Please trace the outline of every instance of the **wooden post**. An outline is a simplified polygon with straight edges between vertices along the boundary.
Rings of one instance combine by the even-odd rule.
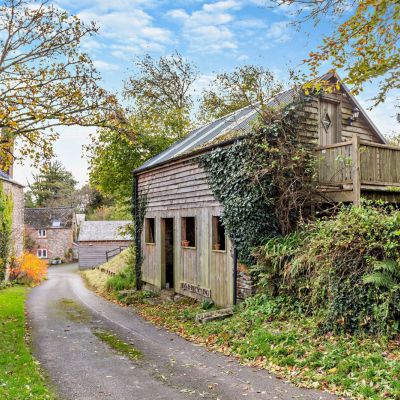
[[[361,161],[360,156],[360,138],[355,132],[352,137],[352,171],[353,193],[353,204],[358,207],[361,203],[361,174],[360,165]]]

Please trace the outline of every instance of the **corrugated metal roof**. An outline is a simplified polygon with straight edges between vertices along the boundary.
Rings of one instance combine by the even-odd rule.
[[[130,223],[130,221],[82,221],[80,227],[78,241],[131,241],[131,236],[126,233],[127,227]]]
[[[236,133],[240,136],[249,133],[258,115],[256,107],[248,106],[218,119],[201,127],[197,128],[192,131],[184,138],[178,141],[162,152],[148,160],[134,171],[137,172],[149,168],[173,159],[184,154],[188,154],[192,151],[201,147],[228,133]],[[290,103],[293,99],[294,90],[290,89],[277,95],[268,105],[273,106]]]

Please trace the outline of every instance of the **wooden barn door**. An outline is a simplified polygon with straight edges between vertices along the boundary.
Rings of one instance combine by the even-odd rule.
[[[319,124],[319,145],[323,146],[337,143],[340,141],[339,124],[340,126],[339,115],[339,111],[340,103],[339,103],[322,98],[320,101]]]

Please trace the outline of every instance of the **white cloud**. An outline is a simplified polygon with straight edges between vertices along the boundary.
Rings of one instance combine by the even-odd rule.
[[[278,21],[280,22],[275,22],[271,24],[267,31],[266,36],[267,38],[271,40],[275,43],[284,43],[290,40],[291,38],[290,30],[290,26],[289,22],[285,21]]]
[[[202,92],[206,89],[215,78],[215,75],[209,74],[201,74],[196,80],[193,84],[191,90],[191,94],[195,96],[195,97],[200,96]]]
[[[106,54],[105,48],[109,47],[111,49],[110,53],[115,57],[128,58],[127,50],[131,53],[130,56],[134,54],[141,54],[147,51],[162,52],[166,46],[174,43],[173,35],[171,31],[162,27],[158,26],[157,21],[147,12],[146,8],[153,7],[156,1],[140,0],[120,0],[116,1],[102,0],[58,0],[58,4],[62,5],[68,5],[70,9],[76,6],[78,17],[85,22],[95,22],[99,29],[99,34],[96,38],[92,38],[83,43],[86,51],[99,56],[99,50]],[[124,51],[120,49],[112,49],[113,46],[124,46]]]
[[[120,69],[120,68],[118,65],[110,63],[100,60],[95,60],[94,59],[93,64],[95,67],[97,69],[101,71],[114,71]]]
[[[242,54],[238,56],[237,59],[239,61],[245,61],[249,59],[249,56],[245,55],[246,54]]]
[[[182,29],[183,37],[189,42],[191,50],[201,52],[219,52],[225,49],[235,49],[238,47],[233,30],[231,29],[230,25],[235,18],[234,11],[239,10],[242,4],[235,0],[226,0],[213,3],[203,4],[200,10],[193,11],[191,14],[182,9],[178,9],[170,10],[167,14],[168,17],[178,20],[182,23]]]
[[[266,22],[264,20],[253,18],[247,18],[249,19],[245,19],[239,20],[235,22],[235,26],[239,28],[249,29],[253,30],[266,28],[268,26]]]

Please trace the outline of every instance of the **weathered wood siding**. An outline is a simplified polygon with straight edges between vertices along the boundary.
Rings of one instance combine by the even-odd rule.
[[[310,147],[317,146],[320,142],[319,136],[321,128],[320,108],[324,101],[324,99],[330,99],[331,101],[335,101],[338,107],[340,121],[337,126],[339,130],[337,140],[339,142],[350,141],[352,137],[353,133],[357,133],[362,141],[382,143],[382,141],[370,128],[368,123],[361,113],[357,121],[354,121],[350,126],[349,122],[349,118],[352,114],[354,106],[350,101],[346,93],[338,93],[325,96],[324,98],[320,100],[316,97],[305,109],[308,114],[308,121],[304,125],[300,137],[301,141]]]
[[[112,241],[98,242],[92,241],[94,242],[79,242],[79,248],[78,252],[79,256],[79,269],[85,269],[100,265],[106,262],[106,252],[117,248],[120,246],[126,246],[131,243],[128,241]]]
[[[169,165],[138,175],[139,192],[147,193],[148,203],[146,218],[155,218],[156,236],[156,244],[144,243],[144,231],[142,239],[144,260],[142,266],[142,280],[158,288],[164,287],[162,265],[162,239],[161,218],[174,218],[174,286],[175,292],[201,299],[200,295],[182,289],[181,284],[186,283],[211,291],[211,297],[217,304],[222,306],[231,305],[233,301],[233,258],[231,254],[231,245],[227,239],[227,251],[212,251],[212,216],[221,216],[221,207],[214,197],[207,183],[205,173],[199,165],[190,160]],[[187,248],[181,246],[182,237],[181,226],[183,217],[196,217],[196,246]]]
[[[174,163],[139,176],[139,190],[147,193],[149,202],[148,207],[148,212],[188,208],[197,208],[214,206],[218,205],[206,180],[206,175],[202,168],[190,161]]]

